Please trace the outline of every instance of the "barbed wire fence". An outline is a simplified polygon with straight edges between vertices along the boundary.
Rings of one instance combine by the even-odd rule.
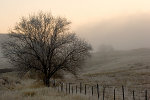
[[[108,86],[97,84],[93,85],[85,83],[79,82],[81,83],[61,82],[56,82],[56,80],[53,80],[52,85],[59,91],[57,92],[62,92],[66,94],[79,95],[83,95],[87,96],[91,98],[91,100],[150,100],[150,96],[148,95],[149,93],[148,94],[148,89],[140,91],[133,90],[129,89],[126,87],[122,85],[122,86],[115,87],[113,86]]]

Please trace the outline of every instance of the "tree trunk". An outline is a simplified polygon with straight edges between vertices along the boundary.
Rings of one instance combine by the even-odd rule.
[[[50,87],[50,82],[48,77],[45,77],[43,80],[45,86]]]

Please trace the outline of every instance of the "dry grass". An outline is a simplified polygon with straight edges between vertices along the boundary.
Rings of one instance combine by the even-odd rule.
[[[34,91],[27,91],[22,94],[26,97],[30,96],[31,97],[35,96],[36,92]]]
[[[90,100],[90,98],[86,96],[81,94],[82,95],[77,94],[77,95],[66,94],[61,92],[60,94],[57,90],[57,89],[50,87],[51,88],[46,87],[45,88],[42,82],[43,81],[39,81],[32,79],[28,79],[20,80],[20,85],[16,84],[16,82],[14,81],[19,80],[15,77],[11,77],[16,75],[12,75],[15,73],[7,73],[7,76],[6,73],[2,75],[1,78],[3,78],[3,76],[7,77],[7,79],[9,82],[9,84],[4,84],[6,85],[1,84],[0,87],[9,87],[6,89],[1,88],[0,93],[0,100]],[[10,75],[12,76],[9,76]]]
[[[117,100],[121,100],[122,98],[121,86],[124,85],[125,89],[125,96],[126,100],[131,100],[132,96],[132,91],[135,90],[136,100],[144,100],[143,95],[144,97],[144,92],[147,88],[148,92],[150,89],[150,61],[149,63],[150,56],[150,52],[146,53],[146,54],[141,53],[131,54],[130,51],[128,55],[128,53],[122,54],[118,54],[111,55],[105,58],[106,59],[101,59],[101,56],[97,56],[90,61],[89,61],[85,67],[85,72],[81,73],[77,79],[70,78],[69,80],[63,80],[63,82],[67,83],[65,82],[77,83],[78,86],[81,81],[83,85],[84,84],[88,84],[89,86],[97,84],[101,85],[100,87],[100,91],[102,91],[102,86],[107,86],[106,87],[106,91],[105,98],[107,100],[113,100],[113,92],[114,86],[116,89],[116,98]],[[12,73],[6,73],[0,76],[4,77],[7,77],[9,81],[12,84],[7,84],[1,88],[1,83],[0,86],[0,100],[96,100],[98,99],[94,99],[89,96],[82,95],[76,94],[78,95],[67,95],[69,94],[61,93],[57,92],[57,89],[44,87],[43,82],[32,79],[28,79],[28,77],[20,81],[21,84],[15,84],[18,80],[14,74]],[[102,99],[102,92],[100,92],[100,99]],[[95,96],[96,97],[97,97],[96,93],[96,89],[94,90]],[[91,86],[90,89],[91,91]]]
[[[55,89],[51,88],[40,88],[36,89],[25,89],[21,90],[9,91],[1,91],[0,94],[0,100],[89,100],[89,97],[87,97],[83,95],[67,95],[63,93],[58,93]]]

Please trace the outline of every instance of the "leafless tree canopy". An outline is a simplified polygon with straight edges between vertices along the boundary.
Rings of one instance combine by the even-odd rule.
[[[15,27],[9,35],[10,35],[10,39],[2,45],[3,51],[5,56],[10,59],[10,61],[22,70],[27,71],[33,69],[37,70],[44,74],[44,79],[43,79],[46,86],[49,86],[49,80],[57,71],[62,70],[70,72],[74,74],[78,71],[77,70],[81,68],[81,65],[84,61],[89,55],[90,54],[89,50],[91,50],[91,46],[85,41],[79,38],[75,35],[75,33],[70,32],[70,26],[69,28],[70,23],[64,18],[58,17],[54,17],[49,13],[43,13],[41,12],[36,15],[32,15],[26,18],[22,18],[21,20]]]

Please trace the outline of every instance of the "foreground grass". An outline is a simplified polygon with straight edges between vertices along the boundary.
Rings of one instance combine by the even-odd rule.
[[[90,100],[90,98],[85,96],[81,94],[73,94],[75,95],[69,94],[71,95],[61,92],[61,93],[57,91],[58,90],[54,87],[45,87],[42,82],[43,81],[39,81],[32,79],[28,79],[18,80],[15,76],[14,77],[12,73],[6,73],[0,76],[1,81],[0,82],[0,100]],[[4,82],[2,82],[2,79],[8,80],[7,81],[4,85]],[[19,83],[17,82],[20,81]]]
[[[52,88],[45,88],[47,87],[43,88],[29,89],[16,90],[6,91],[1,91],[0,96],[0,100],[89,100],[89,98],[82,95],[67,95],[63,93],[59,93],[55,90]]]

